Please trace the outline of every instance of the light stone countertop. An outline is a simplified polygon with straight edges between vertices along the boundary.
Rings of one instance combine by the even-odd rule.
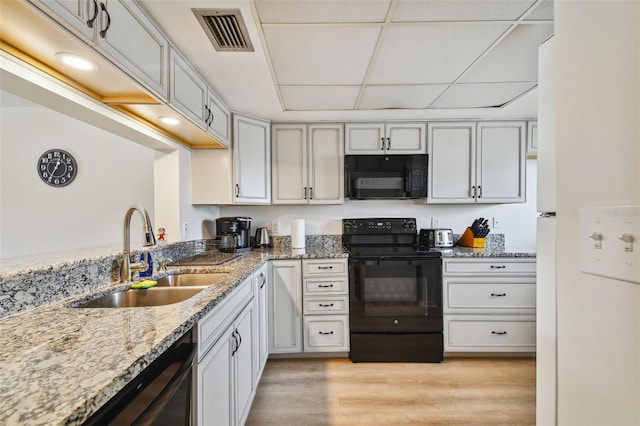
[[[184,302],[165,306],[136,308],[69,308],[69,303],[92,298],[98,294],[107,293],[127,288],[129,284],[112,284],[87,294],[68,298],[27,311],[0,319],[0,395],[0,423],[37,425],[80,424],[105,403],[195,324],[254,271],[268,259],[347,257],[344,252],[312,247],[304,252],[292,249],[255,250],[218,267],[182,267],[169,269],[198,272],[229,272],[224,278]]]
[[[303,250],[284,247],[252,251],[220,266],[170,268],[170,272],[228,272],[225,277],[188,300],[172,305],[138,308],[106,308],[88,309],[67,307],[70,303],[93,298],[97,295],[127,288],[129,284],[111,284],[85,294],[74,296],[27,311],[0,319],[0,394],[0,424],[52,425],[57,424],[80,424],[98,409],[178,339],[261,265],[269,259],[287,259],[349,257],[341,248],[319,246]],[[484,250],[457,247],[443,250],[443,257],[533,257],[535,253],[500,250]]]

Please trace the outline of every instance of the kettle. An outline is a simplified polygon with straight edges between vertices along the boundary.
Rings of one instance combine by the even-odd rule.
[[[271,242],[271,238],[267,227],[259,227],[256,229],[255,238],[255,243],[257,247],[270,247],[272,246]]]

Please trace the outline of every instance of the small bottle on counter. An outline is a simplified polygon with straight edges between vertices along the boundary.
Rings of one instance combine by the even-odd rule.
[[[142,277],[148,277],[152,276],[153,272],[153,260],[152,255],[148,252],[144,252],[140,254],[140,260],[142,261],[146,261],[147,265],[148,265],[147,269],[144,270],[139,272],[139,276]]]

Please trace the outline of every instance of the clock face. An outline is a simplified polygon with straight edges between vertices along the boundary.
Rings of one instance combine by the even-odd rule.
[[[51,149],[42,154],[39,159],[37,165],[37,171],[41,179],[47,184],[54,187],[62,187],[71,183],[77,175],[77,165],[76,161],[72,155],[65,151],[60,149]]]

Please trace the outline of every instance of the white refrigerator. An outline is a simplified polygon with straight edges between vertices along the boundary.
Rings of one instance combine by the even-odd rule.
[[[536,281],[536,419],[538,425],[557,425],[557,338],[556,315],[556,194],[555,125],[555,54],[553,36],[539,47],[538,82],[538,134],[537,173],[537,210],[539,214],[536,225],[537,276]]]

